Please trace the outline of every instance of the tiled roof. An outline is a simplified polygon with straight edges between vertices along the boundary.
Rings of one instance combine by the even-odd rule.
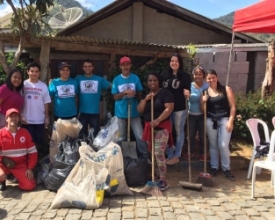
[[[100,44],[115,45],[119,45],[144,46],[149,47],[164,48],[183,49],[187,48],[185,46],[171,45],[155,44],[157,43],[144,42],[132,41],[120,39],[110,39],[92,38],[81,36],[58,36],[54,37],[48,36],[40,36],[36,38],[39,39],[47,39],[57,41],[65,42],[69,42],[83,44],[89,43],[94,44]],[[4,33],[0,33],[0,38],[7,38],[9,39],[15,36],[11,33],[6,33],[8,32]]]
[[[108,39],[92,38],[81,36],[58,36],[54,37],[46,36],[39,36],[41,37],[37,37],[37,39],[46,39],[63,42],[69,42],[83,44],[87,44],[87,43],[91,44],[112,45],[116,45],[143,46],[155,48],[161,48],[182,49],[186,49],[188,45],[168,45],[145,42],[132,41],[120,39],[121,40],[115,39]],[[266,43],[247,43],[239,44],[241,43],[236,43],[235,45],[234,43],[234,48],[267,48],[268,44]],[[226,49],[231,47],[231,44],[200,44],[198,45],[194,45],[195,47],[199,49],[216,48],[222,48]],[[14,36],[12,33],[4,32],[0,34],[0,39],[2,38],[10,39]]]

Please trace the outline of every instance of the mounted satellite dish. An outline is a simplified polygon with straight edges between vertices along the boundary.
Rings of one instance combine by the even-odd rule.
[[[83,10],[80,8],[76,7],[72,7],[64,10],[62,10],[51,17],[49,21],[49,25],[54,29],[62,29],[67,27],[73,24],[79,20],[82,16],[83,14]]]

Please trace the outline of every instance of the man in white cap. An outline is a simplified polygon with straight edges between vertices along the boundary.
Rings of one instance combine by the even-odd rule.
[[[6,175],[11,173],[18,181],[18,186],[20,189],[29,191],[35,189],[36,183],[33,173],[33,169],[36,165],[38,156],[36,148],[31,136],[27,130],[18,126],[20,119],[20,115],[18,109],[13,108],[6,111],[6,116],[7,126],[1,129],[0,130],[0,191],[6,190]]]

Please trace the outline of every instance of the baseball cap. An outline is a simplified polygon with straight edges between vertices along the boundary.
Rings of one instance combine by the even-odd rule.
[[[125,56],[120,59],[120,64],[127,63],[131,63],[131,61],[129,57]]]
[[[10,114],[15,113],[19,114],[19,111],[17,110],[18,109],[12,108],[8,110],[7,109],[6,116],[7,118]]]
[[[71,68],[71,64],[70,66],[67,62],[61,62],[59,65],[59,69],[64,68],[62,67],[67,67]]]

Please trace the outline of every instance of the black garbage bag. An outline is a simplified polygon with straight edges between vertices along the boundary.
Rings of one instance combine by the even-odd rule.
[[[44,180],[44,185],[46,189],[53,191],[57,191],[63,183],[67,177],[74,166],[78,161],[80,159],[79,148],[81,145],[81,140],[83,139],[77,138],[66,137],[66,139],[59,144],[58,147],[60,152],[55,155],[55,160],[51,165],[48,174]]]
[[[147,183],[148,179],[147,173],[148,171],[148,160],[143,158],[133,159],[129,157],[125,157],[123,158],[124,162],[124,173],[126,180],[128,186],[133,187],[139,186],[143,186]]]
[[[51,191],[57,191],[61,186],[64,182],[72,169],[73,169],[74,165],[70,165],[66,163],[55,161],[50,167],[50,171],[44,181],[44,184],[45,188]]]
[[[147,173],[148,171],[148,147],[146,142],[142,141],[136,141],[136,147],[138,159],[133,159],[129,157],[123,157],[124,165],[124,173],[126,180],[128,186],[134,187],[139,186],[143,186],[147,183],[148,179]]]

